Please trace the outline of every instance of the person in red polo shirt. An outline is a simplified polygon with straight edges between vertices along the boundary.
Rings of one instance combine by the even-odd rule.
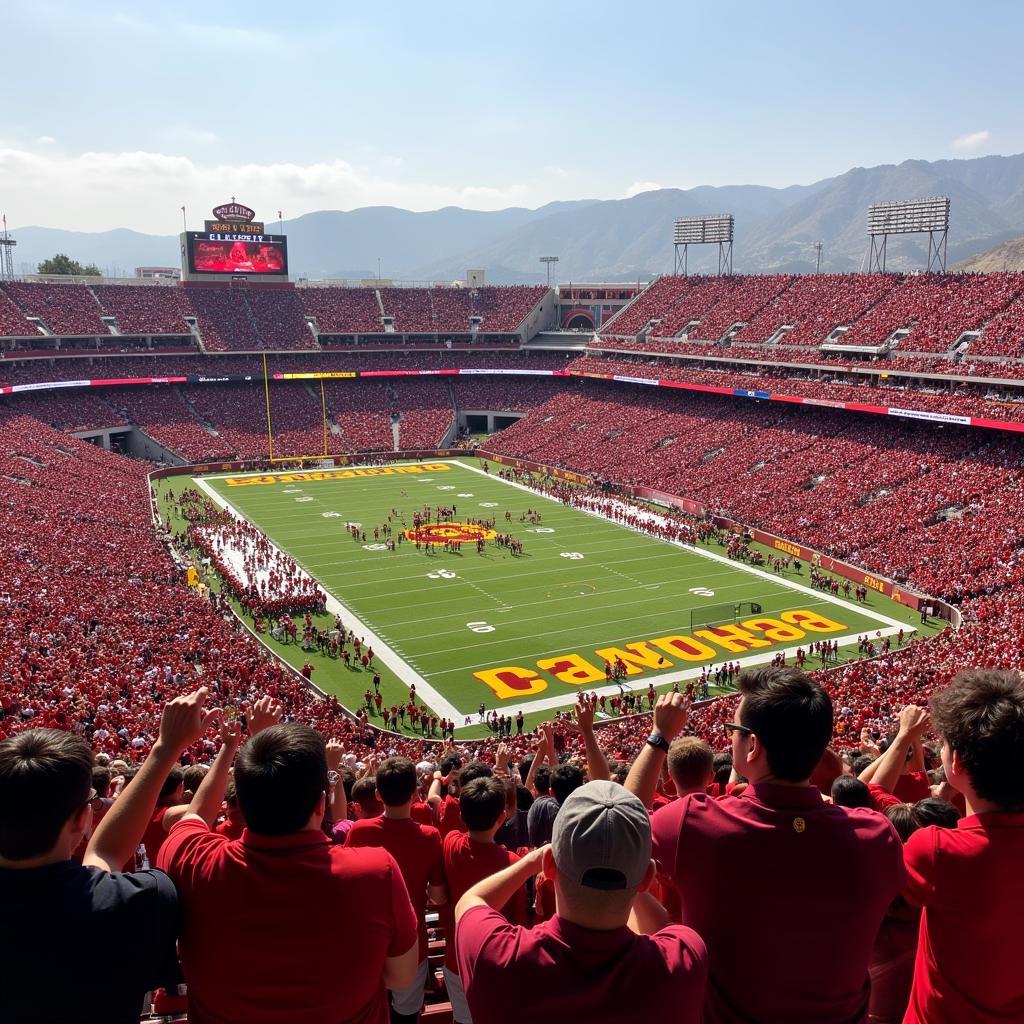
[[[232,841],[210,830],[222,800],[234,750],[225,743],[192,801],[189,813],[171,829],[157,860],[177,886],[183,914],[180,951],[188,988],[191,1024],[282,1024],[323,1024],[328,1021],[385,1024],[389,1017],[386,989],[403,989],[412,983],[419,958],[416,919],[398,864],[385,849],[353,849],[330,844],[322,829],[329,786],[327,757],[322,736],[300,723],[277,724],[281,710],[258,701],[248,722],[252,736],[238,752],[234,774],[237,796],[246,825],[240,840]]]
[[[654,859],[679,894],[682,920],[706,940],[709,956],[709,980],[705,1010],[706,1024],[847,1024],[865,1019],[870,989],[868,967],[875,938],[887,907],[905,882],[900,838],[886,818],[874,810],[841,808],[827,803],[810,779],[832,736],[833,708],[825,690],[793,666],[768,666],[742,672],[738,680],[742,698],[727,730],[732,736],[734,769],[750,783],[742,795],[715,800],[699,793],[673,802],[652,814]],[[655,713],[655,730],[627,778],[626,787],[642,796],[652,792],[670,741],[686,724],[689,704],[679,693],[660,697]]]
[[[942,762],[949,783],[966,798],[968,816],[960,820],[957,829],[923,828],[909,837],[905,852],[909,878],[903,896],[923,910],[906,1024],[967,1024],[1024,1020],[1024,983],[1021,971],[1021,921],[1024,910],[1024,712],[1024,680],[1019,673],[991,670],[963,671],[932,699],[932,718],[942,742]]]
[[[505,820],[508,801],[506,783],[494,777],[471,780],[460,792],[461,817],[467,828],[466,832],[455,831],[446,836],[444,842],[444,862],[449,892],[449,907],[453,907],[474,884],[517,862],[519,857],[494,841],[494,836]],[[452,938],[446,945],[444,968],[446,987],[456,1024],[473,1024],[458,967],[453,913],[449,913],[445,923],[446,934]],[[526,924],[526,887],[519,887],[511,897],[507,904],[499,908],[513,924]]]
[[[392,1024],[417,1021],[423,1004],[428,972],[428,946],[425,917],[427,900],[438,906],[445,904],[447,899],[440,833],[435,827],[421,824],[411,818],[411,807],[417,792],[416,767],[410,759],[403,757],[385,759],[377,769],[375,779],[377,796],[384,804],[383,816],[359,820],[353,823],[346,839],[347,847],[378,847],[387,850],[399,864],[418,921],[419,959],[416,976],[409,987],[391,992]]]
[[[640,926],[636,904],[654,880],[650,819],[642,803],[617,783],[598,779],[575,790],[561,805],[550,845],[542,847],[470,889],[456,905],[458,962],[473,1020],[485,1024],[563,1024],[568,1020],[644,1024],[666,1018],[677,1024],[699,1023],[707,974],[707,952],[699,935],[681,925],[654,926],[654,934],[638,934],[629,924]],[[511,924],[499,910],[529,878],[541,870],[555,881],[557,913],[531,930]]]

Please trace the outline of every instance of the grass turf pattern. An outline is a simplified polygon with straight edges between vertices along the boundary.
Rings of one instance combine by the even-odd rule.
[[[202,488],[249,520],[304,567],[342,607],[344,624],[370,639],[388,674],[405,684],[415,680],[420,698],[462,726],[481,704],[513,714],[521,707],[534,721],[572,703],[581,688],[605,690],[603,659],[618,650],[632,670],[624,682],[631,687],[664,686],[696,676],[704,665],[737,660],[745,665],[820,639],[849,639],[864,633],[891,634],[915,619],[913,612],[869,590],[868,606],[831,598],[808,588],[807,571],[779,576],[728,560],[719,546],[686,548],[650,537],[483,473],[476,459],[440,460],[442,468],[364,476],[323,473],[323,479],[295,479],[295,474],[279,473],[260,483],[230,483],[258,478],[212,476],[197,481]],[[396,508],[411,529],[413,512],[440,505],[457,507],[456,522],[495,517],[495,528],[523,542],[524,554],[516,556],[489,540],[482,555],[467,541],[459,553],[418,551],[410,541],[389,552],[373,542],[373,531]],[[723,636],[691,628],[691,611],[732,602],[757,602],[763,611],[741,619],[775,619],[783,629],[745,629],[754,645],[725,626]],[[316,684],[357,708],[370,675],[324,657],[317,662]],[[837,627],[815,632],[783,619],[806,611]],[[359,522],[368,540],[353,540],[345,526]],[[543,515],[539,523],[522,522],[519,517],[531,507]],[[406,692],[398,683],[384,697],[388,705]]]

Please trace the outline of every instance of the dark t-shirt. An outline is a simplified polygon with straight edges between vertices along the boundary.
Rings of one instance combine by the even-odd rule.
[[[67,861],[28,870],[0,869],[0,905],[4,912],[4,924],[0,931],[0,962],[6,983],[0,986],[0,1019],[6,1024],[138,1024],[143,995],[150,989],[176,984],[179,978],[175,952],[179,907],[174,886],[164,872],[151,870],[129,873],[111,873]]]
[[[554,821],[560,806],[555,798],[548,796],[541,796],[532,805],[528,813],[528,823],[529,845],[536,847],[541,846],[551,841]]]

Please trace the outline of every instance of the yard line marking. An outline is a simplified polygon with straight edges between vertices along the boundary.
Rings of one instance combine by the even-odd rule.
[[[324,587],[327,594],[327,611],[334,615],[341,614],[358,625],[365,638],[374,648],[375,655],[404,682],[415,682],[418,694],[439,714],[452,719],[465,716],[439,692],[406,660],[401,657],[367,624],[366,620],[355,613]],[[250,522],[227,499],[222,496],[203,479],[197,477],[193,480],[217,505],[228,510],[238,518]],[[278,551],[282,550],[261,530],[271,547]],[[256,529],[261,529],[254,524],[250,524]]]

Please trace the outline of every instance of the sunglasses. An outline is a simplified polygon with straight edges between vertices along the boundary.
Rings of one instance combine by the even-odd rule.
[[[91,788],[88,798],[79,806],[79,811],[87,805],[95,803],[99,798],[97,792],[94,788]]]
[[[730,737],[736,732],[738,732],[744,736],[750,736],[754,735],[754,731],[738,723],[732,722],[727,722],[722,724],[725,731]]]

